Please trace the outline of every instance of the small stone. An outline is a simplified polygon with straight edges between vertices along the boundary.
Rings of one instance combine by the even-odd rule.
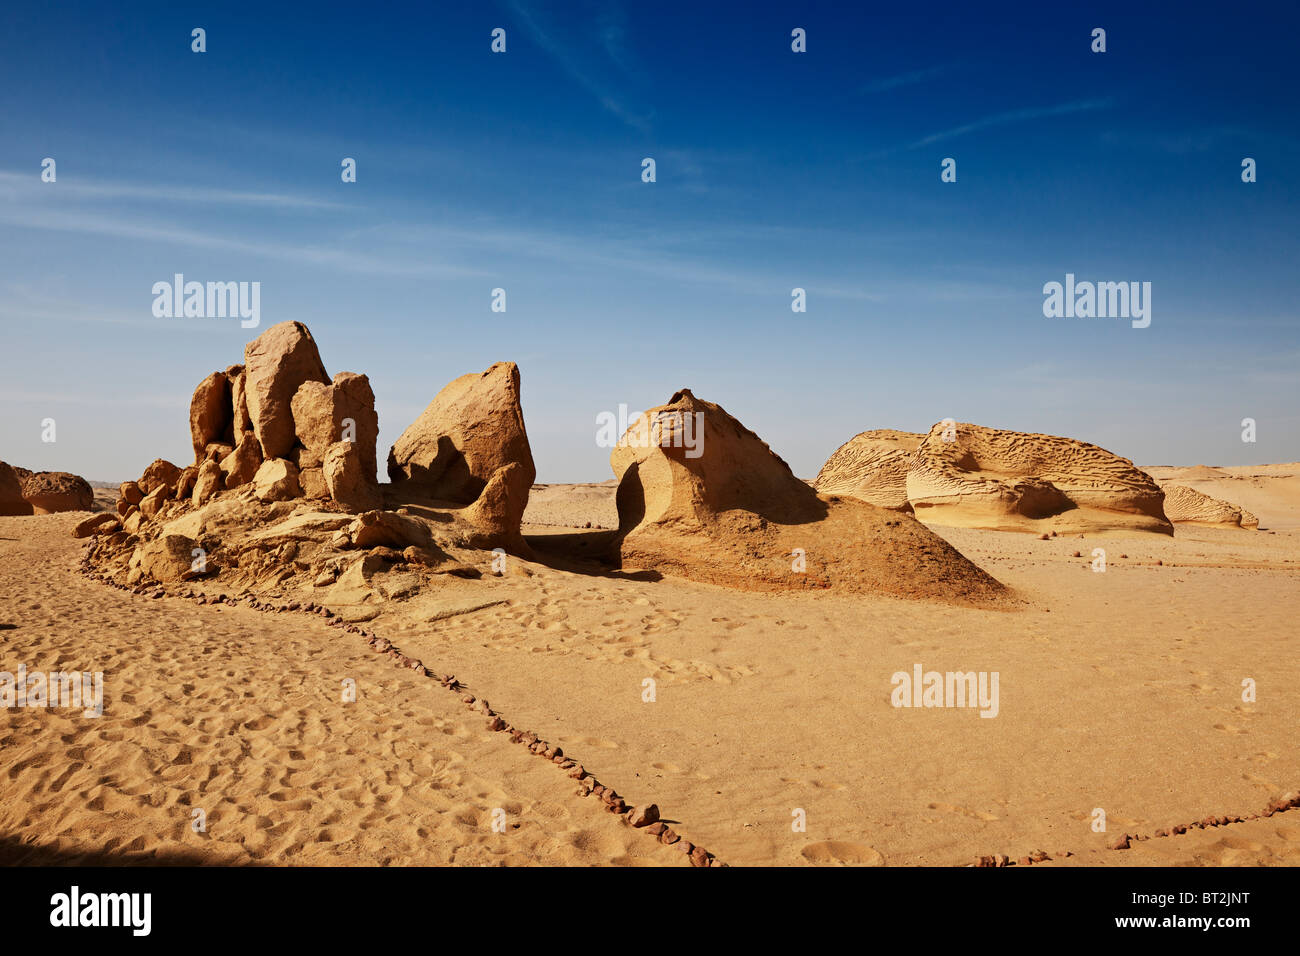
[[[656,804],[652,803],[644,806],[634,808],[628,821],[632,826],[638,828],[647,827],[659,821],[660,813],[659,809]]]
[[[706,867],[710,865],[710,858],[707,852],[701,847],[698,846],[693,848],[690,854],[691,864],[696,867]]]
[[[649,825],[646,829],[646,832],[652,836],[659,837],[667,830],[667,825],[661,821]]]
[[[487,728],[491,731],[501,731],[507,728],[506,723],[498,716],[492,716],[487,722]]]
[[[1114,850],[1124,850],[1130,848],[1130,838],[1128,834],[1124,834],[1119,837],[1112,843],[1110,848]]]
[[[660,834],[660,843],[667,845],[672,845],[676,843],[682,838],[669,827],[666,827]]]

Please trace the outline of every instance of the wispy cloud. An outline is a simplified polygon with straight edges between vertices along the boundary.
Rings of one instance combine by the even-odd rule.
[[[907,72],[875,80],[862,87],[862,93],[878,93],[920,84],[950,73],[956,68],[958,64],[946,64]]]
[[[329,209],[347,208],[346,204],[313,198],[277,193],[264,193],[230,190],[188,185],[139,185],[109,181],[76,179],[65,175],[54,184],[42,183],[38,174],[0,171],[0,189],[5,197],[11,199],[21,194],[34,194],[40,190],[57,190],[57,194],[90,200],[110,200],[121,199],[142,201],[248,205],[268,208]]]
[[[928,135],[908,145],[906,149],[915,149],[982,130],[1068,114],[1108,109],[1114,104],[1110,97],[1072,102],[1048,107],[1034,107],[995,114],[976,121]]]
[[[604,108],[629,126],[643,133],[649,133],[648,119],[633,112],[624,102],[624,97],[608,83],[592,75],[589,60],[583,60],[546,30],[520,0],[511,0],[509,8],[524,26],[535,43],[551,56],[567,74],[597,99]],[[611,60],[619,64],[625,63],[627,58],[623,45],[623,32],[620,26],[606,19],[602,24],[598,38]]]

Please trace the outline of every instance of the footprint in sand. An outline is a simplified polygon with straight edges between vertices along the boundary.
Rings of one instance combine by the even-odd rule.
[[[986,822],[991,822],[999,819],[996,815],[983,811],[974,811],[963,807],[941,803],[929,803],[928,808],[934,810],[940,810],[951,813],[955,813],[963,815]]]
[[[885,861],[882,854],[866,844],[842,841],[824,841],[806,846],[802,851],[802,856],[810,862],[820,865],[858,866],[883,866]]]

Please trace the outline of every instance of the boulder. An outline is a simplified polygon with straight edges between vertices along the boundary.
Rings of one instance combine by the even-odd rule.
[[[243,365],[234,365],[227,368],[226,375],[231,385],[232,419],[233,439],[236,445],[243,434],[253,430],[252,422],[248,412],[245,390],[245,371]]]
[[[239,444],[219,462],[226,489],[232,489],[252,481],[263,461],[263,454],[256,435],[251,432],[246,432],[241,435]]]
[[[87,482],[79,476],[63,472],[40,472],[31,475],[22,485],[22,495],[31,507],[33,514],[39,515],[61,512],[90,510],[94,498],[93,491]]]
[[[292,408],[293,397],[304,382],[315,381],[328,385],[329,381],[314,340],[306,326],[298,322],[283,322],[269,328],[245,347],[243,391],[251,424],[267,460],[284,459],[293,450],[295,435]]]
[[[268,458],[258,469],[253,480],[253,486],[256,497],[263,502],[272,501],[284,501],[302,496],[301,488],[298,478],[298,469],[291,461],[279,458]]]
[[[1174,529],[1163,511],[1164,494],[1155,480],[1127,460],[1097,446],[1070,438],[1002,430],[966,423],[939,423],[933,426],[912,459],[907,478],[907,496],[917,517],[928,523],[993,530],[1070,533],[1142,531],[1172,534]]]
[[[191,496],[197,477],[199,469],[197,465],[190,465],[183,469],[178,477],[174,496],[175,500],[183,500]]]
[[[365,450],[353,442],[340,441],[330,445],[325,453],[321,471],[330,498],[350,511],[363,512],[378,509],[383,506],[383,500],[372,470],[368,470],[363,457]]]
[[[161,535],[156,539],[138,547],[130,560],[130,570],[139,572],[144,577],[162,583],[190,580],[208,572],[206,566],[201,570],[195,568],[196,557],[194,553],[198,547],[194,539],[178,534],[171,533]]]
[[[413,424],[405,430],[389,452],[387,471],[392,481],[431,498],[467,504],[476,500],[498,469],[512,463],[520,464],[531,488],[536,473],[521,411],[519,370],[513,362],[496,363],[481,373],[464,375],[445,386]]]
[[[151,520],[156,517],[163,505],[173,494],[173,488],[170,484],[160,483],[148,494],[141,501],[139,507],[145,518]]]
[[[84,519],[74,527],[72,534],[74,538],[83,538],[100,534],[111,533],[120,529],[122,525],[111,512],[101,512]]]
[[[207,459],[199,467],[192,495],[192,501],[195,506],[201,506],[223,489],[223,475],[218,463]]]
[[[23,496],[23,483],[14,468],[6,463],[0,461],[0,516],[17,516],[30,515],[34,512],[32,506]]]
[[[521,524],[534,474],[518,462],[511,462],[497,470],[475,502],[463,510],[462,516],[473,525],[478,533],[471,541],[474,546],[484,548],[500,547],[511,553],[527,557],[531,557],[531,550],[522,537]]]
[[[345,531],[356,548],[364,550],[379,546],[385,546],[400,550],[411,547],[439,552],[428,526],[418,519],[395,512],[376,510],[360,514]]]
[[[196,465],[205,459],[207,446],[214,443],[224,443],[233,444],[233,411],[230,380],[225,372],[217,371],[206,377],[195,389],[190,406],[190,429]]]
[[[174,490],[181,475],[181,469],[173,463],[163,459],[156,459],[147,467],[138,483],[139,489],[146,496],[162,483]]]
[[[885,429],[862,432],[843,445],[827,460],[814,481],[814,487],[823,495],[846,495],[893,510],[911,512],[912,508],[907,497],[907,477],[912,457],[926,435]]]
[[[144,493],[136,482],[131,481],[120,484],[120,497],[124,499],[131,504],[138,505],[140,501],[143,497]]]
[[[361,470],[374,482],[377,471],[376,451],[378,424],[373,391],[366,375],[340,371],[329,385],[314,381],[303,382],[294,396],[291,405],[296,438],[302,449],[298,462],[301,467],[316,467],[322,464],[327,450],[336,442],[345,441],[353,443]]]
[[[309,498],[319,500],[330,500],[330,492],[321,466],[312,466],[299,468],[299,479],[303,496]]]

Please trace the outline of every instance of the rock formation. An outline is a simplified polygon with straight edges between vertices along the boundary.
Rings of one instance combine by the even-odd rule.
[[[314,340],[306,326],[297,322],[283,322],[269,328],[246,346],[242,391],[251,423],[265,458],[287,458],[294,447],[295,431],[291,402],[303,382],[313,381],[328,385],[329,381]]]
[[[840,447],[825,463],[814,482],[814,486],[821,494],[849,496],[896,511],[911,512],[912,507],[907,497],[907,476],[913,455],[926,435],[887,429],[879,429],[861,433]]]
[[[93,491],[87,482],[79,476],[63,472],[40,472],[33,474],[23,482],[22,497],[30,504],[33,514],[40,515],[60,512],[90,510],[94,498]]]
[[[1054,436],[1007,431],[963,423],[948,427],[938,422],[915,452],[907,477],[907,496],[918,518],[928,523],[995,530],[1079,532],[1146,531],[1173,534],[1173,528],[1162,509],[1164,495],[1155,481],[1127,460],[1086,442]]]
[[[617,501],[619,520],[617,556],[624,568],[651,569],[718,584],[749,589],[802,589],[831,588],[958,601],[989,601],[1003,593],[1001,585],[910,516],[847,497],[822,496],[794,475],[760,438],[715,404],[697,399],[689,390],[680,390],[664,406],[648,410],[632,423],[611,454],[611,467],[618,478]]]
[[[482,373],[461,376],[443,388],[414,423],[405,430],[389,452],[388,472],[393,484],[405,494],[475,506],[468,510],[465,517],[482,527],[485,545],[492,539],[514,553],[529,553],[518,530],[536,472],[523,420],[518,367],[513,362],[496,363]]]
[[[17,516],[30,515],[34,512],[31,505],[23,496],[22,491],[23,483],[15,469],[7,463],[0,462],[0,516]]]
[[[1164,507],[1165,514],[1171,522],[1220,527],[1236,527],[1248,529],[1257,529],[1260,521],[1255,515],[1229,502],[1206,495],[1190,487],[1162,482],[1161,487],[1165,494]]]

